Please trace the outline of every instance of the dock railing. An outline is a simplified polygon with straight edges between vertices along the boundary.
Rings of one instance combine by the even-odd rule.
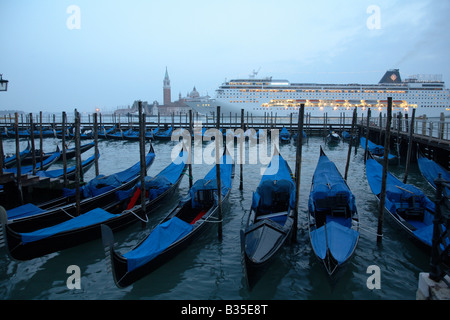
[[[321,135],[331,129],[340,132],[351,128],[352,117],[342,113],[330,116],[326,113],[322,116],[312,116],[307,112],[304,119],[305,131],[310,135]],[[442,113],[441,118],[416,118],[414,125],[414,135],[445,141],[450,140],[450,118],[445,118]],[[245,128],[270,129],[293,128],[294,132],[297,125],[297,117],[280,116],[275,112],[268,112],[263,116],[255,116],[248,112],[244,116]],[[150,129],[164,125],[187,128],[189,124],[188,112],[181,112],[169,114],[145,115],[146,128]],[[98,113],[99,125],[110,127],[118,125],[123,128],[139,128],[139,120],[136,114],[131,114]],[[407,114],[401,116],[394,114],[391,128],[393,133],[408,134],[411,127],[411,120]],[[237,129],[241,127],[240,114],[221,113],[221,127],[226,128],[232,128]],[[59,129],[62,123],[62,113],[45,113],[43,119],[43,126]],[[206,116],[193,112],[193,122],[201,122],[203,126],[210,128],[215,127],[217,117],[213,114]],[[0,115],[0,131],[3,132],[14,125],[14,114],[8,115]],[[93,127],[94,118],[92,113],[80,113],[80,123],[83,130]],[[370,118],[370,129],[385,130],[386,116]],[[20,114],[19,123],[19,129],[29,129],[30,120],[27,114]],[[367,117],[359,115],[357,125],[364,127],[367,123]],[[74,123],[73,113],[67,112],[67,124]]]
[[[441,116],[440,118],[416,118],[414,121],[414,135],[437,139],[440,141],[448,141],[450,138],[450,119]],[[393,117],[391,127],[392,133],[408,134],[411,127],[411,122],[413,120],[408,118],[407,113],[404,117],[398,114]],[[371,117],[370,122],[370,127],[380,130],[384,130],[386,123],[386,117]],[[358,123],[363,126],[366,126],[367,121],[367,117],[360,116]]]

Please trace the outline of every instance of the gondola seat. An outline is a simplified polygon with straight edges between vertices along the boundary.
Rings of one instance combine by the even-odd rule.
[[[286,221],[288,216],[288,212],[286,211],[282,212],[275,213],[259,216],[255,219],[258,221],[266,219],[269,219],[280,224],[280,225],[284,225]]]
[[[261,216],[273,213],[281,212],[286,211],[289,205],[290,201],[291,194],[294,187],[290,181],[284,180],[267,180],[262,183],[258,188],[258,193],[260,197],[258,209],[257,216]]]

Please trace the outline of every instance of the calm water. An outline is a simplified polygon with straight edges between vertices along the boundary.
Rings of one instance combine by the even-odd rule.
[[[259,183],[261,165],[244,164],[244,191],[239,190],[240,169],[238,165],[230,196],[224,205],[223,240],[218,241],[216,224],[186,250],[153,273],[125,289],[118,289],[113,282],[112,274],[106,271],[106,259],[100,239],[83,245],[29,261],[19,262],[11,260],[4,250],[0,250],[0,299],[78,299],[85,300],[102,299],[231,300],[251,299],[274,300],[350,299],[365,300],[394,300],[415,299],[419,272],[429,272],[429,256],[412,243],[387,215],[385,215],[383,243],[379,246],[376,241],[377,213],[377,202],[369,187],[365,174],[362,149],[352,150],[348,183],[356,197],[362,229],[357,249],[347,268],[337,280],[331,281],[314,255],[309,242],[306,211],[311,179],[319,157],[319,146],[323,145],[325,152],[344,174],[348,144],[342,143],[333,147],[326,145],[321,137],[312,137],[304,144],[301,174],[299,228],[296,242],[285,248],[251,292],[246,288],[241,260],[239,231],[244,225],[251,203],[252,193]],[[99,141],[100,159],[100,174],[109,174],[127,168],[139,160],[138,142]],[[177,193],[166,202],[166,206],[152,215],[146,229],[137,224],[114,235],[119,251],[124,253],[134,247],[177,203],[179,198],[187,193],[189,186],[188,177],[185,176]],[[155,142],[156,160],[147,173],[154,175],[169,164],[174,142]],[[81,270],[81,290],[69,290],[65,284],[69,275],[66,271],[69,265],[78,265]],[[413,162],[408,182],[416,185],[434,200],[434,193],[418,172],[417,165]],[[375,264],[381,269],[381,290],[369,290],[366,284],[368,277],[367,268]],[[279,146],[281,154],[287,159],[294,172],[296,147],[292,144]],[[194,180],[202,178],[213,165],[194,165]],[[58,140],[46,138],[44,151],[53,151]],[[14,140],[6,140],[4,144],[5,152],[14,152]],[[404,165],[389,168],[398,176],[403,177]],[[94,167],[86,175],[86,181],[94,177]],[[82,155],[82,160],[93,154],[93,149]],[[22,141],[24,148],[27,141]]]

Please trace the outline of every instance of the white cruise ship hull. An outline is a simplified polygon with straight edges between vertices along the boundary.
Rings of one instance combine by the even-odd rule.
[[[286,80],[272,80],[272,78],[256,79],[237,79],[223,83],[216,91],[216,99],[196,100],[186,102],[192,109],[200,114],[212,114],[216,112],[217,106],[221,106],[221,114],[240,114],[243,108],[245,114],[250,114],[254,116],[275,115],[282,117],[298,114],[301,103],[305,105],[305,113],[315,117],[342,117],[340,116],[351,117],[356,107],[358,116],[366,116],[370,108],[372,117],[377,117],[381,114],[385,115],[387,111],[387,101],[389,97],[393,100],[393,114],[411,115],[414,108],[416,112],[416,117],[439,118],[443,113],[446,118],[450,117],[450,90],[446,89],[442,80],[438,78],[415,76],[402,82],[398,68],[387,72],[378,84],[301,84],[291,83]]]

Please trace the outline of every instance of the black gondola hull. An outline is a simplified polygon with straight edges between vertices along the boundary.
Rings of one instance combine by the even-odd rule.
[[[118,216],[103,222],[65,232],[59,233],[47,238],[25,244],[22,243],[21,237],[16,230],[13,230],[11,226],[7,224],[4,227],[6,234],[9,254],[16,260],[28,260],[48,254],[70,248],[102,237],[101,228],[102,224],[107,225],[112,231],[116,232],[124,229],[143,218],[137,218],[143,215],[142,206],[132,211],[122,212],[121,207],[128,199],[126,199],[121,202],[118,202],[115,209],[110,208],[109,212],[117,214]],[[182,180],[183,173],[176,183],[163,193],[153,200],[146,202],[146,213],[147,215],[156,210],[162,205],[161,200],[172,196]],[[59,217],[60,223],[69,220],[67,214],[64,218],[61,216]]]
[[[212,223],[207,222],[203,222],[192,230],[189,234],[170,246],[160,254],[144,265],[132,271],[127,271],[127,260],[121,256],[113,249],[111,249],[111,257],[113,269],[114,279],[118,287],[124,288],[141,279],[160,267],[173,258],[186,248],[204,232],[211,227]],[[218,207],[215,207],[207,217],[217,217]],[[180,207],[176,207],[169,216],[174,216],[174,214]]]
[[[255,225],[256,228],[247,228],[246,231],[241,233],[241,248],[244,261],[244,267],[247,283],[251,289],[265,272],[284,246],[290,241],[294,222],[293,216],[294,212],[292,209],[284,226],[278,225],[276,223],[269,220],[262,221]],[[270,241],[265,241],[263,245],[258,245],[258,247],[250,253],[247,246],[250,240],[249,234],[253,231],[258,229],[263,229],[270,230],[272,234]]]

